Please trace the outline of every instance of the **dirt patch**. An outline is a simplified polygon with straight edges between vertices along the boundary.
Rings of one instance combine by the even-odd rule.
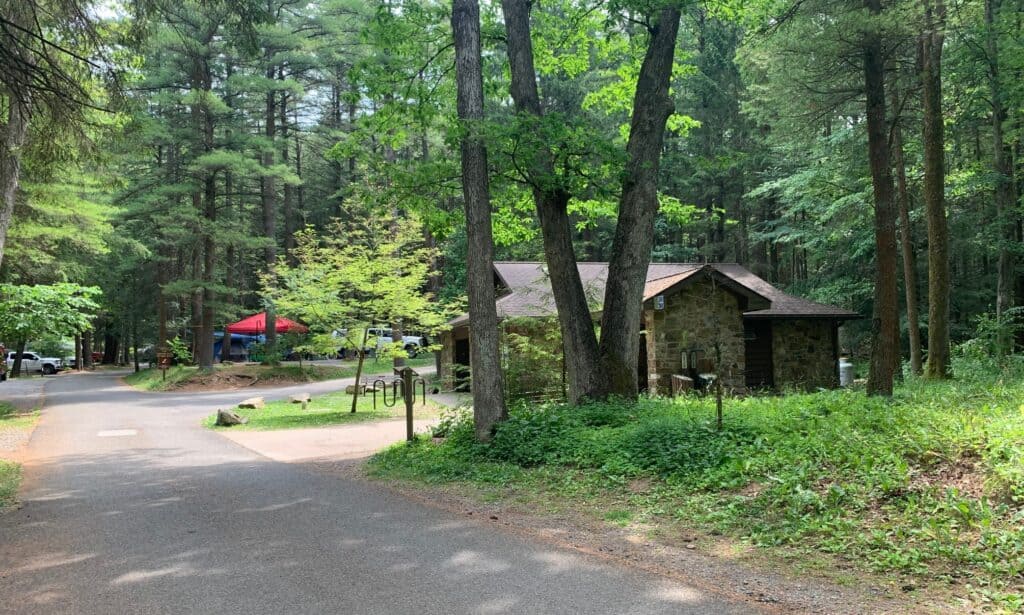
[[[984,486],[985,480],[984,472],[980,466],[976,457],[962,457],[954,461],[943,461],[927,467],[919,469],[912,477],[907,490],[916,491],[955,489],[965,496],[981,500],[986,497]]]
[[[308,366],[301,370],[296,367],[271,367],[256,365],[240,365],[242,366],[220,367],[209,373],[195,372],[184,379],[168,386],[165,390],[187,392],[239,390],[256,386],[263,387],[281,387],[345,377],[347,374],[340,368],[317,366]]]
[[[186,380],[171,386],[166,390],[181,391],[235,390],[250,387],[261,381],[261,378],[253,374],[218,371],[208,374],[197,374]]]
[[[790,577],[783,572],[787,568],[744,545],[720,536],[713,536],[681,525],[655,530],[639,523],[622,527],[602,521],[601,516],[612,504],[587,508],[553,499],[541,502],[528,498],[521,501],[508,493],[493,503],[494,495],[468,485],[429,486],[392,481],[382,483],[366,476],[364,467],[359,459],[338,462],[314,462],[303,465],[317,471],[350,479],[374,481],[407,498],[531,539],[582,552],[615,564],[639,569],[675,580],[731,600],[749,604],[752,612],[785,613],[856,613],[957,612],[936,601],[900,596],[898,579],[859,578],[850,586],[844,586],[794,570]],[[641,492],[649,486],[637,483],[630,488]]]

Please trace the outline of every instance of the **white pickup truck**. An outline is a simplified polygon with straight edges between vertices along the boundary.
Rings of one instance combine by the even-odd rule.
[[[35,372],[40,371],[44,374],[51,375],[56,373],[63,368],[63,359],[57,358],[43,357],[36,353],[31,351],[26,351],[22,353],[21,371],[26,372]],[[6,365],[9,372],[13,367],[17,353],[16,351],[8,351],[6,357]]]
[[[385,346],[393,343],[393,332],[391,328],[377,327],[372,327],[367,330],[367,335],[368,339],[371,343],[365,350],[369,352],[378,351]],[[403,347],[408,353],[411,358],[414,358],[421,349],[429,345],[428,339],[424,336],[414,335],[403,335],[402,339]],[[347,331],[344,330],[335,332],[335,337],[346,338]],[[342,350],[351,350],[344,347]]]

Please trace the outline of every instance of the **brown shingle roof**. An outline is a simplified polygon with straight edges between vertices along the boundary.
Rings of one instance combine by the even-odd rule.
[[[770,307],[747,312],[744,316],[752,318],[788,318],[801,317],[847,319],[860,318],[857,313],[841,308],[818,303],[790,295],[778,289],[738,264],[668,263],[653,263],[649,266],[644,296],[646,301],[693,277],[697,273],[708,267],[753,293],[770,301]],[[545,264],[536,262],[495,262],[495,269],[508,288],[496,302],[499,319],[522,317],[542,317],[556,315],[556,309]],[[608,263],[580,262],[578,266],[584,289],[595,313],[601,310]],[[463,314],[450,322],[454,327],[468,322],[468,315]]]

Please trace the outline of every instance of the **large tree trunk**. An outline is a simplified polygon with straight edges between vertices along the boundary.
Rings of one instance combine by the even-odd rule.
[[[233,289],[235,285],[235,279],[236,255],[234,243],[228,243],[225,252],[225,287],[228,289]],[[224,209],[230,212],[232,205],[233,179],[233,174],[228,170],[224,175]],[[220,357],[220,362],[230,361],[231,355],[231,335],[227,330],[225,325],[223,333]]]
[[[893,145],[897,174],[898,206],[900,225],[900,238],[902,254],[909,343],[911,372],[916,375],[920,375],[922,371],[922,348],[920,334],[916,263],[911,223],[909,213],[909,200],[901,128],[897,118],[893,128]]]
[[[658,210],[658,174],[666,122],[674,108],[669,89],[680,16],[679,8],[661,9],[651,29],[650,40],[640,72],[634,96],[630,135],[627,146],[628,159],[623,179],[618,218],[607,279],[603,308],[600,349],[609,380],[611,393],[634,398],[638,392],[638,367],[640,324],[644,290],[653,247],[655,217]]]
[[[194,358],[201,371],[213,371],[214,293],[215,246],[214,227],[216,219],[216,178],[213,170],[202,169],[202,192],[194,195],[194,203],[204,219],[201,235],[201,292],[197,306],[199,319],[194,342]],[[194,119],[204,153],[209,153],[214,150],[215,122],[209,99],[211,95],[213,80],[209,62],[204,59],[197,62],[196,86],[204,95],[201,103],[193,106]]]
[[[203,283],[201,320],[196,342],[196,358],[200,371],[212,371],[214,356],[213,352],[214,336],[214,293],[213,289],[215,266],[216,248],[212,229],[216,219],[216,190],[215,179],[212,173],[209,173],[204,182],[204,215],[207,229],[203,236],[203,266],[202,279]]]
[[[21,376],[22,372],[23,357],[26,349],[26,340],[18,340],[15,346],[16,352],[11,371],[10,377],[17,378]]]
[[[454,0],[451,22],[455,41],[458,117],[465,124],[461,144],[461,164],[467,238],[466,276],[471,331],[470,354],[475,433],[479,440],[489,440],[496,424],[507,418],[501,369],[500,344],[494,287],[492,223],[486,148],[480,130],[484,115],[484,101],[482,71],[479,6],[477,0]]]
[[[529,179],[533,186],[533,193],[542,235],[547,266],[561,328],[570,403],[576,403],[587,398],[599,399],[607,396],[607,380],[604,376],[598,343],[588,302],[578,271],[567,208],[571,195],[559,182],[548,145],[537,138],[536,132],[524,129],[519,133],[520,148],[527,153]],[[507,48],[511,75],[511,95],[520,118],[539,121],[542,113],[535,72],[529,18],[531,2],[527,0],[502,0],[502,7],[505,20]]]
[[[283,186],[282,211],[284,227],[284,246],[285,254],[291,264],[296,264],[290,259],[291,252],[295,245],[294,235],[296,228],[296,222],[293,208],[295,187],[286,181]],[[285,92],[282,96],[279,112],[280,118],[281,147],[280,152],[281,162],[286,168],[289,164],[288,107],[289,96]],[[279,78],[284,79],[283,68]]]
[[[93,346],[92,342],[93,338],[92,330],[87,330],[82,333],[82,342],[81,346],[82,350],[82,360],[84,368],[90,370],[95,366],[92,358]],[[24,350],[24,346],[23,342],[19,350]]]
[[[13,213],[20,180],[20,150],[26,140],[29,122],[29,109],[26,101],[21,101],[15,97],[8,97],[7,122],[0,125],[0,138],[2,142],[0,149],[0,193],[2,197],[0,204],[0,265],[2,265],[7,234],[13,218]]]
[[[872,325],[870,369],[867,390],[870,395],[891,395],[893,390],[894,356],[898,345],[895,334],[898,309],[896,273],[895,218],[893,203],[894,186],[891,172],[885,97],[885,65],[881,35],[876,31],[865,32],[863,57],[864,67],[869,159],[872,177],[874,202],[874,223],[876,254],[876,273]],[[873,15],[881,13],[881,0],[866,0],[866,6]]]
[[[985,20],[987,28],[986,47],[989,71],[989,96],[992,108],[993,152],[992,162],[996,180],[994,195],[999,233],[997,269],[996,316],[1001,321],[1007,309],[1013,307],[1014,301],[1015,267],[1014,257],[1011,247],[1016,240],[1017,219],[1014,211],[1016,199],[1013,177],[1014,170],[1011,153],[1005,143],[1004,134],[1004,124],[1008,118],[1002,83],[998,42],[998,34],[995,28],[996,16],[1000,8],[1000,0],[985,0]],[[997,343],[997,352],[1002,355],[1012,351],[1014,340],[1005,331],[1006,327],[1001,327]]]
[[[275,178],[267,172],[261,179],[261,198],[264,232],[267,243],[264,249],[264,259],[268,271],[272,271],[276,263],[276,214],[275,201],[276,195]],[[268,144],[262,155],[262,164],[266,169],[274,165],[273,143],[276,132],[276,93],[272,90],[266,93],[265,106],[265,134]],[[277,364],[276,312],[272,304],[268,303],[266,311],[264,358],[264,364]],[[268,81],[274,79],[274,69],[270,68],[267,72]]]
[[[928,358],[924,374],[930,378],[947,378],[950,374],[950,335],[949,331],[950,273],[948,246],[948,229],[944,199],[944,132],[942,107],[941,64],[946,12],[943,0],[924,0],[926,19],[926,32],[921,36],[923,119],[923,153],[924,163],[923,196],[926,213],[928,241],[929,289]]]

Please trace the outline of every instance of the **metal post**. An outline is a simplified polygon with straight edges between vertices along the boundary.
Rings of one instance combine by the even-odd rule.
[[[414,385],[413,381],[415,374],[413,369],[406,367],[401,371],[403,394],[405,400],[406,410],[406,419],[407,441],[413,441],[414,437],[413,419],[414,391]]]

